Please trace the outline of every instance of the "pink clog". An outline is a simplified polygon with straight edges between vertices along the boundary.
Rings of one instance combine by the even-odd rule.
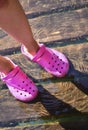
[[[14,68],[10,73],[9,71],[8,75],[3,75],[5,74],[0,73],[1,79],[5,82],[9,89],[12,95],[17,99],[21,101],[27,102],[32,100],[37,96],[38,90],[37,88],[31,79],[29,79],[27,75],[21,70],[19,66],[18,66],[13,63],[14,64]]]
[[[58,77],[64,77],[67,73],[69,69],[69,63],[65,55],[53,49],[51,49],[47,47],[46,47],[42,44],[40,44],[40,48],[39,50],[34,57],[28,52],[27,51],[27,50],[24,45],[21,46],[21,50],[24,55],[29,59],[32,61],[37,63],[42,66],[45,70],[54,75]]]

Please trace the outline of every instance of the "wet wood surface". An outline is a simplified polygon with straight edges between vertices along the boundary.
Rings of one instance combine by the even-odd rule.
[[[61,0],[49,0],[51,1],[45,0],[25,0],[27,1],[20,0],[32,28],[33,33],[35,37],[38,42],[42,42],[48,47],[53,48],[64,53],[68,57],[70,64],[70,69],[66,77],[60,79],[53,76],[46,72],[37,64],[29,61],[21,54],[20,49],[20,45],[17,41],[0,29],[0,54],[10,57],[14,62],[20,66],[29,77],[31,77],[36,84],[39,90],[39,94],[37,98],[33,101],[29,103],[23,103],[17,100],[9,93],[8,89],[5,84],[1,80],[0,83],[0,129],[9,130],[48,130],[52,129],[59,130],[67,130],[71,129],[72,130],[77,129],[87,130],[88,128],[88,88],[88,0],[82,1],[84,0],[75,1],[77,0],[67,0],[69,1]]]

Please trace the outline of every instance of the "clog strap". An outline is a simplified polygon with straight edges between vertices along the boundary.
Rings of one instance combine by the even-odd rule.
[[[36,61],[35,62],[44,55],[46,48],[43,44],[41,47],[34,57],[32,61]]]
[[[17,66],[17,67],[12,70],[7,76],[2,79],[5,83],[11,86],[20,90],[29,91],[30,87],[33,87],[34,85],[34,84],[31,79],[29,79],[26,75],[20,68],[20,67]]]
[[[36,54],[32,61],[36,62],[42,66],[43,67],[47,67],[45,66],[49,67],[50,66],[49,63],[50,60],[52,55],[52,51],[44,46],[43,44],[40,49]],[[53,64],[53,61],[52,62]]]

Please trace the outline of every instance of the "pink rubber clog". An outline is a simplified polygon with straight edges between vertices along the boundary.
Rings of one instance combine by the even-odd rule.
[[[34,62],[38,63],[40,65],[48,72],[54,75],[55,76],[60,77],[64,77],[67,73],[69,69],[69,63],[65,55],[53,49],[51,49],[47,47],[46,47],[42,44],[40,44],[40,48],[39,50],[34,57],[28,52],[27,51],[27,50],[24,45],[21,46],[21,50],[24,55],[29,59]]]
[[[14,69],[5,76],[4,74],[0,73],[1,79],[5,82],[9,89],[12,95],[17,99],[21,101],[27,102],[32,100],[37,96],[38,90],[37,88],[31,79],[29,79],[27,75],[21,70],[19,66],[18,66],[13,63],[14,65]]]

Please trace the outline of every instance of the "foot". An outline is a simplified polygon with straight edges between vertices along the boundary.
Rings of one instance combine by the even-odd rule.
[[[37,96],[38,90],[37,88],[31,79],[29,78],[28,77],[20,68],[20,67],[16,65],[9,59],[10,65],[11,63],[14,67],[13,70],[11,70],[8,74],[0,73],[1,79],[5,82],[9,89],[12,95],[17,99],[21,101],[28,102],[32,100]]]
[[[14,69],[14,65],[13,64],[9,59],[9,58],[1,56],[0,57],[0,72],[4,73],[6,75],[12,70]]]
[[[64,77],[67,73],[69,69],[69,64],[68,60],[65,55],[53,49],[51,49],[47,47],[43,46],[45,45],[40,44],[40,48],[36,54],[34,55],[36,56],[31,55],[26,49],[24,45],[21,46],[21,50],[24,55],[29,59],[34,62],[38,63],[40,65],[48,72],[54,75],[55,76],[60,77]]]

